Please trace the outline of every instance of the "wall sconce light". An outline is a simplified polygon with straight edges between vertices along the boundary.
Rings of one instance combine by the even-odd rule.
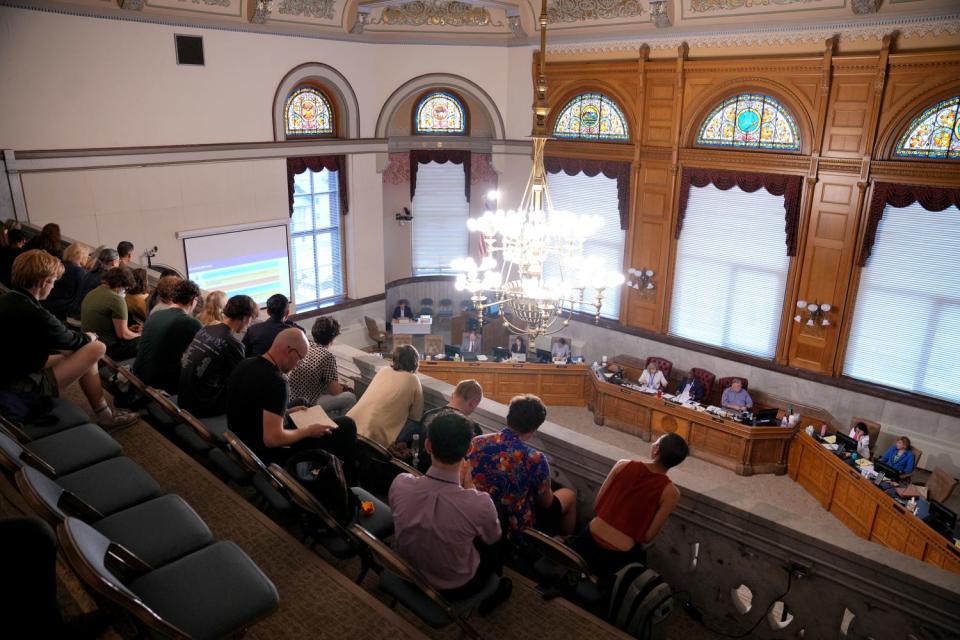
[[[802,300],[798,300],[797,305],[799,312],[794,318],[795,323],[803,324],[813,327],[817,326],[824,327],[829,326],[831,323],[827,316],[832,309],[832,305],[828,303],[817,304],[816,302],[809,302]]]
[[[395,218],[401,226],[413,220],[413,216],[411,212],[408,207],[403,207],[403,213],[398,212],[395,214]]]
[[[638,269],[630,267],[627,272],[627,278],[626,285],[636,290],[642,294],[652,294],[655,290],[655,285],[652,280],[655,275],[654,270],[642,268]]]

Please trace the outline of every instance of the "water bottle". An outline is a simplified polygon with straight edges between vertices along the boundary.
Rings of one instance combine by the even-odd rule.
[[[913,514],[915,514],[917,510],[917,501],[915,497],[911,497],[907,505],[907,509]]]
[[[412,439],[411,445],[412,457],[412,466],[415,468],[419,468],[420,438],[420,434],[413,434]]]

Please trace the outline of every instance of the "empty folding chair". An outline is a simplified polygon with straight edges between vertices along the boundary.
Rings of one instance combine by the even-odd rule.
[[[586,562],[575,550],[553,538],[535,529],[529,528],[523,531],[528,546],[540,554],[540,558],[534,562],[533,569],[540,580],[544,600],[548,600],[562,594],[589,607],[600,603],[603,598],[598,579]]]
[[[421,476],[421,472],[395,456],[385,447],[379,443],[364,436],[358,434],[357,439],[360,468],[361,485],[366,489],[377,495],[386,495],[394,478],[401,473],[409,473],[416,476]]]
[[[180,639],[207,640],[235,635],[276,610],[279,598],[275,586],[243,551],[232,542],[218,542],[157,569],[151,569],[142,559],[80,520],[69,518],[58,528],[58,537],[65,557],[81,581],[101,597],[123,608],[154,635]]]
[[[498,589],[499,577],[493,573],[484,588],[471,598],[459,601],[449,601],[440,594],[410,565],[377,537],[361,526],[354,524],[350,530],[369,549],[380,566],[379,579],[379,588],[393,598],[391,609],[398,601],[428,625],[438,629],[456,623],[468,638],[480,638],[479,633],[465,620],[471,611]]]
[[[224,434],[224,438],[230,451],[235,455],[240,465],[248,471],[250,483],[258,493],[262,500],[261,508],[268,507],[280,513],[288,512],[292,507],[284,495],[264,464],[254,452],[248,447],[234,434],[228,430]]]
[[[182,418],[180,414],[180,410],[176,403],[177,396],[171,396],[162,391],[155,389],[151,387],[147,387],[146,394],[151,401],[147,406],[147,418],[154,427],[164,432],[172,432],[175,427],[182,422]]]
[[[83,424],[73,428],[34,440],[18,443],[24,451],[42,460],[49,468],[54,475],[63,475],[122,454],[122,447],[100,427],[92,424]],[[0,437],[14,438],[10,432],[0,425]],[[7,450],[8,445],[1,445]]]
[[[173,495],[160,496],[105,517],[84,501],[35,469],[26,466],[16,473],[16,482],[21,493],[32,509],[54,527],[69,517],[74,517],[89,523],[99,532],[129,549],[152,567],[160,566],[213,543],[213,536],[206,524],[181,497]]]
[[[312,538],[311,549],[319,544],[332,555],[339,559],[351,558],[359,555],[362,565],[356,583],[361,583],[370,567],[369,555],[348,528],[340,524],[319,500],[294,477],[281,467],[274,463],[268,467],[270,474],[284,490],[292,503],[300,510],[303,517],[304,533],[304,542]],[[371,502],[374,508],[373,514],[359,517],[374,531],[379,531],[382,537],[389,537],[393,532],[393,523],[392,514],[388,506],[361,488],[351,488],[359,500]]]
[[[28,438],[34,439],[60,432],[90,421],[90,417],[77,405],[61,398],[52,398],[52,407],[41,417],[34,419],[15,421],[0,417],[1,420],[14,427]]]

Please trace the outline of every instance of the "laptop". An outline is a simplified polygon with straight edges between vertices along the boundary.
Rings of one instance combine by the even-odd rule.
[[[896,469],[888,464],[878,459],[873,462],[875,472],[880,473],[882,472],[886,478],[892,482],[899,482],[900,478],[900,472]]]
[[[770,425],[775,426],[781,424],[777,418],[777,414],[779,413],[779,409],[776,408],[760,409],[754,416],[753,423],[754,426],[765,426]]]

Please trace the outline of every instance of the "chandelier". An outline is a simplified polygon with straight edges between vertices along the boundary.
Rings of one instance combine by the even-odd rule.
[[[584,254],[584,243],[602,227],[603,221],[597,216],[554,210],[547,185],[543,154],[548,137],[546,123],[549,107],[546,97],[545,52],[547,21],[547,1],[543,0],[540,16],[540,50],[534,113],[532,171],[517,209],[486,211],[481,217],[468,219],[469,231],[481,234],[479,263],[471,257],[458,258],[451,266],[457,273],[456,290],[469,292],[480,323],[485,311],[493,309],[510,332],[534,337],[556,333],[566,328],[575,311],[592,312],[597,324],[607,289],[623,285],[624,279],[622,273],[606,268],[598,257]]]

